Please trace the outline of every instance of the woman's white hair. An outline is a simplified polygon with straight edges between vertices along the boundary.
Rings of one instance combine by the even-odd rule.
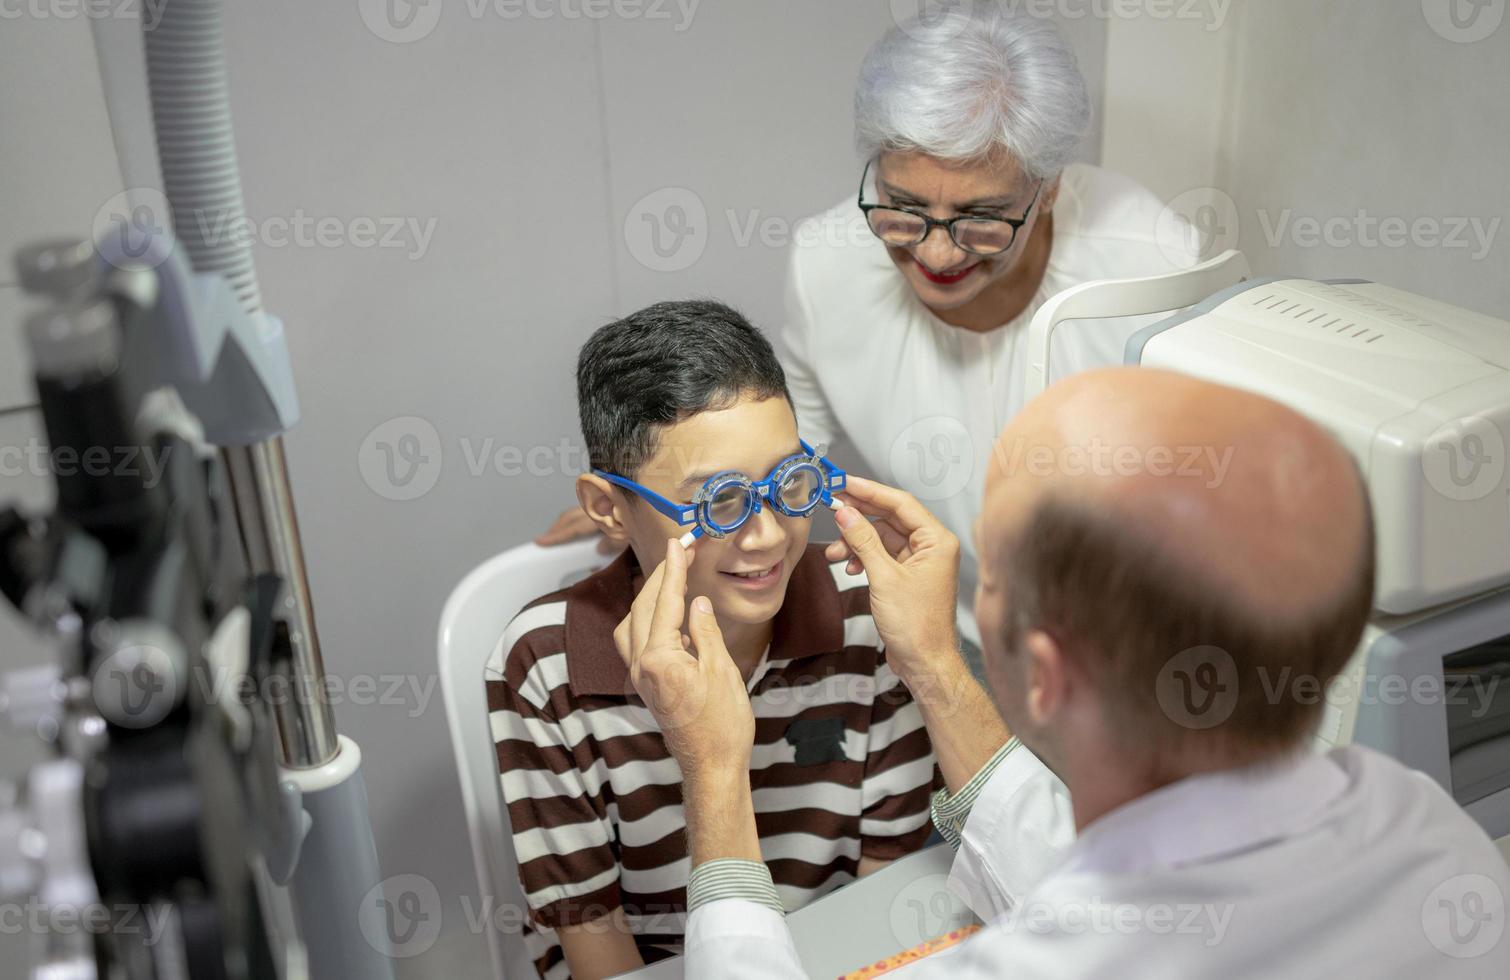
[[[855,99],[856,141],[867,158],[881,151],[917,151],[951,161],[978,160],[997,148],[1006,149],[1035,179],[1052,179],[1071,161],[1089,121],[1090,108],[1084,80],[1064,38],[1049,20],[1013,13],[994,0],[951,1],[945,10],[897,25],[870,49],[862,66]]]

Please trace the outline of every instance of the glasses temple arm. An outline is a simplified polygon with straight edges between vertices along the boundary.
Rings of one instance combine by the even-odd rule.
[[[679,505],[640,485],[631,480],[602,470],[593,470],[595,474],[611,483],[635,493],[647,502],[657,511],[682,526],[696,522],[695,507],[688,505]]]

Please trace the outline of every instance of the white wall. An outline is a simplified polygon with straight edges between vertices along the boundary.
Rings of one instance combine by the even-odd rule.
[[[399,964],[405,975],[482,975],[484,939],[469,931],[460,897],[476,893],[434,668],[435,627],[446,592],[481,559],[533,535],[569,503],[577,440],[573,372],[575,350],[597,325],[654,300],[707,294],[731,301],[773,332],[779,316],[784,233],[798,220],[853,193],[860,166],[851,148],[850,101],[860,57],[907,3],[793,0],[696,4],[687,23],[675,3],[640,7],[671,12],[671,19],[501,18],[491,5],[421,5],[408,32],[381,18],[384,3],[265,2],[227,5],[227,47],[236,138],[252,221],[327,218],[354,232],[356,219],[398,218],[432,230],[422,252],[416,235],[401,249],[282,243],[260,236],[255,250],[266,306],[286,320],[305,419],[286,440],[328,670],[336,679],[403,677],[398,704],[337,704],[338,726],[361,743],[384,873],[425,875],[442,895],[445,936],[431,951]],[[83,19],[5,20],[0,42],[4,219],[1,223],[0,406],[30,404],[4,285],[17,244],[45,234],[86,234],[97,211],[123,189],[157,185],[135,21],[105,22],[97,60]],[[426,440],[430,460],[403,486],[388,482],[382,450],[410,433]],[[1086,19],[1066,25],[1094,91],[1101,93],[1105,23]],[[647,245],[645,215],[667,221],[676,205],[696,220],[664,264]],[[9,664],[44,652],[24,645],[10,612],[0,610],[0,646]],[[26,411],[0,417],[0,447],[25,444],[36,417]],[[0,497],[47,501],[47,482],[0,476]],[[14,773],[27,758],[14,740],[1,746],[0,763]],[[0,953],[0,977],[23,960]],[[1085,156],[1096,159],[1100,133],[1090,134]],[[112,142],[101,81],[117,125]]]
[[[1510,146],[1510,24],[1503,21],[1504,4],[1463,5],[1480,18],[1470,26],[1454,28],[1445,0],[1330,0],[1235,0],[1221,31],[1206,31],[1190,23],[1165,31],[1145,20],[1111,21],[1108,38],[1106,163],[1140,178],[1246,252],[1257,274],[1369,278],[1510,319],[1510,182],[1505,178]]]

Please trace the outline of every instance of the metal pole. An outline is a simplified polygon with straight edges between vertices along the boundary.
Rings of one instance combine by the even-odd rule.
[[[261,312],[261,300],[248,236],[233,233],[246,225],[230,115],[227,80],[223,56],[220,0],[173,0],[157,24],[143,32],[155,128],[167,199],[172,203],[175,237],[186,248],[195,271],[222,273],[250,316]],[[276,436],[261,444],[223,449],[247,555],[253,572],[278,574],[288,585],[283,607],[293,649],[293,694],[277,711],[285,766],[305,770],[329,762],[339,750],[331,709],[325,698],[325,676],[281,438]],[[215,234],[214,229],[232,229],[232,234]]]
[[[325,697],[325,673],[304,560],[297,516],[293,501],[281,436],[253,446],[221,448],[221,455],[227,468],[244,547],[253,573],[275,573],[286,585],[280,604],[288,628],[292,655],[292,676],[286,679],[292,689],[274,705],[285,767],[292,769],[316,768],[332,760],[339,748],[331,707]]]

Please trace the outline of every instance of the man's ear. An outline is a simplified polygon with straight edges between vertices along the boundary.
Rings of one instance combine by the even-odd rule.
[[[1048,726],[1066,710],[1071,686],[1070,667],[1063,649],[1051,635],[1041,630],[1030,630],[1024,639],[1023,653],[1028,659],[1028,671],[1025,704],[1030,719],[1035,726]]]
[[[577,498],[582,509],[602,534],[615,544],[628,545],[629,537],[625,509],[627,505],[623,495],[609,482],[592,473],[583,473],[576,478],[575,487]]]

